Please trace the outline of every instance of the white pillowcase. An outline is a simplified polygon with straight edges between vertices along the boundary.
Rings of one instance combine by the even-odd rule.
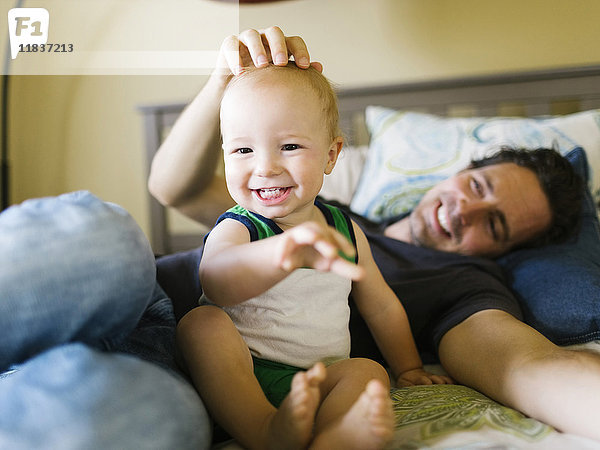
[[[503,145],[528,148],[554,147],[564,155],[578,145],[585,149],[592,172],[590,179],[590,188],[597,200],[600,196],[600,109],[563,116],[536,118],[493,117],[489,118],[448,118],[428,114],[400,111],[382,107],[371,106],[366,109],[366,120],[371,139],[365,165],[358,186],[350,204],[353,211],[375,221],[380,221],[412,210],[425,192],[440,181],[467,167],[470,161],[493,153]]]
[[[324,183],[319,195],[328,200],[336,200],[345,205],[349,205],[358,184],[365,162],[368,150],[368,146],[343,147],[336,164],[331,174],[325,176]]]

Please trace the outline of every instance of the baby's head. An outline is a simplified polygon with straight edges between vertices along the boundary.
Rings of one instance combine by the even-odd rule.
[[[231,91],[241,88],[246,96],[249,90],[273,88],[278,85],[288,90],[296,90],[306,97],[312,96],[311,100],[319,102],[322,114],[322,126],[327,128],[331,140],[341,135],[339,127],[339,117],[337,101],[337,97],[328,79],[317,70],[312,67],[305,69],[299,69],[293,61],[286,66],[280,66],[270,65],[264,68],[248,68],[238,76],[232,78],[226,90],[224,100]],[[265,107],[269,102],[270,98],[264,98]],[[223,117],[223,103],[221,109],[221,117]]]
[[[337,103],[335,94],[327,79],[315,69],[299,69],[292,63],[285,67],[275,66],[250,70],[232,79],[223,97],[220,112],[227,185],[234,200],[246,208],[272,218],[285,216],[308,204],[312,204],[323,183],[323,175],[331,173],[343,142],[339,132]]]

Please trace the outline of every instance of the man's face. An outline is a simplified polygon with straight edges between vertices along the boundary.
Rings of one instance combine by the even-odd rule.
[[[411,214],[409,218],[411,238],[414,244],[445,251],[469,255],[495,257],[505,253],[517,245],[525,242],[548,228],[551,222],[551,213],[549,203],[535,174],[530,170],[511,163],[502,163],[475,169],[468,169],[434,186],[423,198]]]

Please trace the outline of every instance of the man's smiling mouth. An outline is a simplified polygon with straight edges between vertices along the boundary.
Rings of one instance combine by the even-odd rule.
[[[444,205],[440,205],[437,210],[437,219],[440,226],[445,233],[450,237],[451,233],[448,222],[448,217]]]

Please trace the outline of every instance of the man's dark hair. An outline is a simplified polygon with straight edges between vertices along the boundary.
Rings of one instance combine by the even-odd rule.
[[[583,194],[583,182],[581,178],[574,170],[569,161],[553,149],[543,148],[533,149],[515,149],[508,147],[503,147],[496,153],[483,159],[471,161],[470,168],[476,168],[503,163],[514,163],[535,173],[549,202],[552,217],[550,227],[543,233],[524,243],[519,247],[536,247],[564,242],[573,234],[578,231],[581,223],[581,213]]]

